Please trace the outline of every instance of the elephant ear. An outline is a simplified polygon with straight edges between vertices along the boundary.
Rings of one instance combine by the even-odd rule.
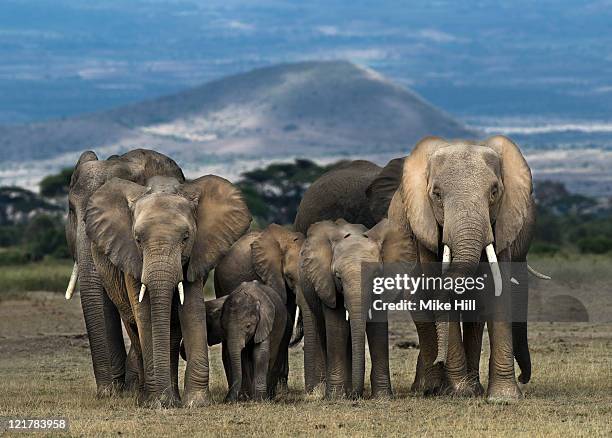
[[[428,164],[432,153],[448,144],[440,137],[427,137],[419,142],[405,160],[400,191],[409,225],[417,239],[432,252],[437,253],[439,234],[437,222],[429,200],[428,185]]]
[[[501,167],[502,181],[504,189],[499,211],[495,224],[495,236],[496,252],[501,252],[513,243],[522,229],[529,214],[529,210],[532,199],[532,177],[530,169],[518,146],[508,138],[504,136],[495,136],[486,140],[485,144],[495,150],[501,156]]]
[[[275,308],[272,300],[263,292],[258,293],[257,299],[259,303],[259,320],[255,331],[254,340],[255,343],[260,343],[267,339],[271,332],[274,324],[275,314]]]
[[[389,205],[393,196],[397,190],[401,182],[402,178],[404,163],[404,158],[397,158],[390,161],[366,189],[366,195],[368,199],[371,211],[376,221],[379,221],[385,217],[387,217]]]
[[[115,265],[136,279],[140,279],[142,268],[142,262],[140,252],[133,237],[131,204],[147,192],[147,188],[138,184],[118,178],[113,178],[100,187],[90,198],[86,211],[85,219],[87,235],[92,241],[111,261]]]
[[[227,252],[230,248],[248,229],[251,221],[251,215],[239,189],[225,179],[214,175],[207,175],[185,184],[180,187],[179,191],[197,204],[196,213],[197,230],[187,272],[187,278],[191,283],[200,277],[205,278],[209,272]]]
[[[367,232],[366,235],[370,238],[378,242],[381,248],[381,256],[383,263],[391,263],[412,262],[416,262],[416,243],[413,236],[410,231],[399,226],[385,218]]]
[[[336,289],[335,280],[331,268],[333,256],[331,238],[338,230],[337,226],[331,221],[323,221],[312,224],[308,230],[307,237],[302,247],[301,258],[301,271],[314,289],[318,297],[330,308],[335,308],[336,304]]]
[[[264,283],[279,293],[284,303],[286,303],[287,295],[283,274],[282,261],[282,250],[279,242],[274,232],[270,228],[274,226],[281,228],[280,226],[273,224],[261,233],[258,238],[251,243],[251,254],[255,271]]]

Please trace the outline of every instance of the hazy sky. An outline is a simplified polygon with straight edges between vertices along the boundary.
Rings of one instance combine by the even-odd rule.
[[[513,1],[502,7],[495,1],[333,1],[325,0],[290,2],[270,1],[106,0],[102,2],[67,0],[3,0],[0,4],[0,122],[32,121],[98,110],[184,89],[217,77],[273,63],[315,59],[346,59],[367,65],[412,88],[437,105],[462,118],[519,117],[527,114],[544,118],[604,120],[610,114],[612,91],[612,4],[608,1]]]

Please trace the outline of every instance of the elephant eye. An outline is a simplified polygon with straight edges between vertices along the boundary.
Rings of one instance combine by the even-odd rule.
[[[185,232],[182,239],[183,243],[185,243],[189,238],[189,232]]]
[[[490,193],[490,198],[491,202],[494,202],[498,195],[499,191],[499,189],[497,185],[496,184],[492,186]]]
[[[442,198],[440,190],[438,187],[434,187],[432,191],[432,197],[438,202],[442,200]]]

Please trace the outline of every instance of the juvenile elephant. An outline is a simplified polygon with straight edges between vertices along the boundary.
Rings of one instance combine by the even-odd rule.
[[[184,404],[190,407],[205,404],[208,399],[208,361],[203,284],[209,272],[237,239],[247,230],[251,220],[251,216],[239,190],[224,178],[208,175],[186,183],[174,178],[154,177],[144,186],[118,178],[112,179],[95,192],[89,202],[85,217],[87,236],[91,239],[93,259],[105,288],[119,310],[133,345],[141,353],[140,372],[145,398],[163,406],[173,406],[179,403],[177,382],[179,341],[183,336],[187,358]]]
[[[306,390],[310,391],[325,380],[327,398],[339,395],[361,397],[363,393],[365,368],[365,339],[367,335],[372,364],[371,377],[372,396],[392,396],[388,357],[388,322],[368,320],[367,309],[367,289],[362,289],[362,263],[382,264],[415,259],[414,244],[410,239],[403,239],[402,231],[394,228],[386,218],[369,231],[362,225],[350,224],[341,219],[334,221],[324,221],[313,224],[309,229],[301,254],[298,301],[304,316],[304,365]]]
[[[251,231],[240,238],[232,247],[216,268],[214,276],[215,284],[215,293],[217,297],[226,296],[244,282],[257,280],[269,286],[276,291],[286,307],[288,315],[287,333],[281,344],[280,354],[284,364],[280,378],[281,387],[286,387],[288,376],[288,350],[296,307],[295,300],[295,286],[298,273],[298,267],[299,255],[304,239],[303,235],[276,224],[272,224],[260,231]],[[228,379],[231,375],[230,370],[227,364],[227,353],[224,345],[224,362]]]
[[[498,261],[525,262],[532,235],[535,216],[531,172],[518,147],[508,137],[496,136],[479,143],[449,141],[436,137],[422,139],[400,166],[392,162],[385,172],[401,182],[395,187],[386,180],[374,180],[368,191],[369,196],[389,203],[388,218],[406,232],[414,235],[418,243],[418,255],[421,265],[437,261],[450,263],[449,272],[475,273],[481,260],[490,262],[496,287],[502,287]],[[421,347],[413,388],[426,390],[442,386],[441,379],[447,378],[452,394],[477,394],[483,390],[479,382],[479,366],[484,322],[464,323],[462,336],[460,324],[456,320],[438,325],[437,334],[432,322],[416,323]],[[526,322],[513,323],[496,317],[494,308],[493,315],[487,320],[491,349],[487,395],[490,400],[510,400],[519,398],[521,394],[515,379],[513,353],[522,371],[520,379],[524,384],[529,381],[531,371]],[[526,263],[525,272],[512,273],[526,283]],[[445,376],[441,376],[441,369],[438,363],[445,363]]]
[[[237,401],[242,388],[245,396],[258,400],[274,397],[279,374],[282,370],[283,358],[279,355],[282,342],[285,336],[288,316],[285,307],[277,291],[255,280],[242,283],[229,295],[206,302],[208,337],[208,344],[213,345],[223,342],[228,346],[231,371],[231,379],[228,375],[229,389],[225,401]]]
[[[121,326],[121,321],[116,307],[109,299],[105,292],[98,273],[94,266],[91,251],[91,241],[85,231],[85,215],[88,202],[95,191],[112,178],[118,177],[141,184],[153,176],[164,176],[176,178],[180,182],[184,181],[183,173],[177,164],[168,157],[152,150],[136,149],[119,156],[113,156],[105,160],[99,160],[95,153],[91,151],[84,152],[76,163],[69,187],[68,204],[68,216],[66,224],[66,237],[70,251],[75,262],[70,282],[66,291],[66,298],[70,299],[75,289],[78,277],[81,303],[90,346],[98,396],[108,395],[116,390],[124,387],[124,376],[126,372],[126,355]]]

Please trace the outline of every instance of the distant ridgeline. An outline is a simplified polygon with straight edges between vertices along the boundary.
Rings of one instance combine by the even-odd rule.
[[[0,264],[16,264],[40,260],[46,257],[59,258],[68,258],[69,254],[65,240],[64,227],[66,199],[72,169],[64,169],[61,173],[45,177],[40,184],[40,195],[17,187],[0,187]],[[537,181],[535,191],[538,208],[537,228],[532,252],[553,254],[562,251],[588,253],[612,253],[612,200],[592,198],[568,192],[562,183],[547,181]],[[237,184],[243,192],[254,218],[254,227],[262,227],[269,223],[291,224],[303,194],[311,182],[336,165],[321,166],[309,160],[299,159],[292,163],[274,163],[267,166],[243,173]]]

